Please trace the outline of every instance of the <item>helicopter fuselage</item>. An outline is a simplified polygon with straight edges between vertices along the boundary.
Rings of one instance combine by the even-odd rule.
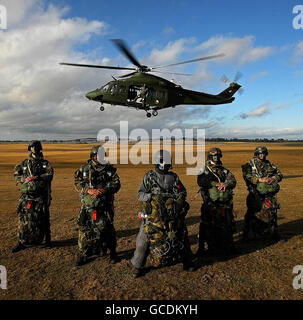
[[[146,110],[158,110],[176,106],[179,105],[212,105],[230,103],[234,100],[233,94],[242,86],[235,83],[231,84],[229,88],[217,95],[214,95],[201,92],[184,89],[180,86],[171,81],[150,74],[142,73],[137,73],[125,79],[111,81],[99,89],[97,89],[86,94],[86,97],[91,100],[113,105],[119,105]]]

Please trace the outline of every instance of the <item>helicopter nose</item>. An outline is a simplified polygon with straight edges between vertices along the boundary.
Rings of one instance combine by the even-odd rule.
[[[93,98],[93,92],[89,92],[85,95],[87,99],[92,100]]]

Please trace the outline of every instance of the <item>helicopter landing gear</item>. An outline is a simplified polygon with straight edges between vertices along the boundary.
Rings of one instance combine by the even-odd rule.
[[[155,110],[153,110],[152,113],[153,116],[157,116],[158,114],[159,113]]]
[[[105,109],[103,105],[100,106],[100,111],[104,111]]]
[[[151,117],[151,113],[147,112],[146,115],[149,119]]]

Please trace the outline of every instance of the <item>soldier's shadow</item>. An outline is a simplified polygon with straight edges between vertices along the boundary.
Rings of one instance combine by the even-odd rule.
[[[281,224],[278,224],[279,228],[279,232],[281,237],[279,240],[273,238],[269,236],[259,237],[251,240],[247,242],[243,242],[240,235],[239,239],[235,241],[235,246],[240,252],[236,254],[228,255],[206,253],[203,257],[198,259],[198,263],[197,267],[201,267],[212,264],[216,262],[222,261],[227,261],[232,259],[238,256],[242,256],[271,246],[280,242],[285,242],[294,237],[299,235],[303,235],[303,219],[296,220]],[[242,230],[244,221],[237,221],[237,231]],[[194,235],[190,237],[191,240],[190,243],[192,244],[198,241],[198,236]],[[197,239],[192,241],[191,237],[195,237]],[[284,219],[282,216],[278,220]]]
[[[76,246],[78,242],[78,237],[73,237],[75,238],[60,240],[53,240],[52,243],[53,247],[63,247]]]

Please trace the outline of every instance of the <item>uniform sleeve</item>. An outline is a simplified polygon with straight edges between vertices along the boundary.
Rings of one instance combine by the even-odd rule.
[[[145,202],[150,200],[151,198],[151,185],[149,179],[149,175],[150,174],[146,173],[141,184],[138,191],[138,200],[141,201]]]
[[[74,184],[75,188],[78,192],[85,193],[87,192],[89,188],[84,180],[83,175],[83,166],[81,166],[80,169],[76,170],[74,174]]]
[[[23,174],[23,162],[21,163],[20,164],[15,166],[14,171],[14,179],[15,179],[17,183],[23,183],[26,177]]]
[[[212,186],[212,182],[208,174],[206,173],[209,171],[206,171],[207,169],[202,172],[200,172],[197,176],[197,183],[201,190],[206,190],[210,189],[213,185]],[[215,184],[218,183],[213,181],[214,185]]]
[[[242,171],[243,177],[246,183],[248,183],[256,185],[258,183],[259,177],[258,177],[254,175],[253,174],[251,165],[248,163],[244,164],[246,165],[242,165]]]
[[[40,176],[41,179],[49,184],[51,183],[53,179],[54,171],[52,164],[50,162],[46,162],[46,173],[45,173],[41,175]]]
[[[272,164],[272,166],[275,170],[274,175],[271,177],[273,178],[278,182],[280,182],[283,178],[283,174],[281,172],[276,166]]]
[[[227,186],[227,188],[232,189],[234,189],[236,186],[237,182],[235,177],[229,170],[226,177],[225,183]]]
[[[177,174],[176,177],[176,185],[178,192],[178,194],[183,196],[184,198],[185,201],[187,197],[187,193],[186,189],[178,176]]]
[[[116,171],[116,169],[113,170],[113,175],[111,180],[109,184],[105,187],[105,190],[110,193],[117,193],[120,189],[121,186],[120,179]]]

